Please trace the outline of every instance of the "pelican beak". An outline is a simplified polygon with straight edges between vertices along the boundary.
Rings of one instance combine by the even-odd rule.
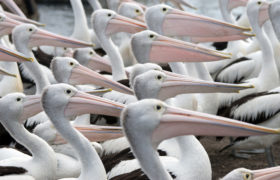
[[[14,74],[10,73],[5,70],[1,68],[0,69],[0,74],[3,75],[13,77],[17,78],[15,77],[17,77],[16,74]]]
[[[250,28],[241,27],[228,23],[211,18],[203,16],[192,14],[182,11],[176,9],[172,9],[165,17],[162,24],[163,34],[167,36],[187,36],[191,37],[193,42],[207,42],[211,41],[220,42],[236,40],[245,39],[252,36],[254,35],[249,33],[244,33],[244,31],[251,31]]]
[[[46,25],[39,22],[26,18],[23,17],[6,11],[4,11],[4,14],[8,17],[12,19],[16,20],[20,22],[26,23],[33,24],[37,26],[44,26]]]
[[[26,96],[23,101],[24,101],[24,105],[23,112],[20,118],[21,123],[25,123],[23,122],[28,119],[28,118],[33,116],[39,113],[44,110],[43,109],[41,103],[41,96],[39,95],[28,95],[30,96]]]
[[[188,135],[214,136],[252,136],[261,135],[278,134],[280,133],[280,129],[273,129],[255,125],[235,120],[222,117],[194,111],[188,110],[167,106],[160,120],[160,124],[153,133],[152,137],[152,141],[155,143],[161,142],[162,140],[177,136]]]
[[[67,106],[64,113],[66,117],[71,117],[83,114],[90,113],[95,114],[99,114],[119,117],[122,110],[125,106],[125,105],[115,102],[108,100],[107,99],[92,95],[79,91],[75,94],[75,95],[71,97]]]
[[[269,18],[269,13],[270,3],[266,2],[267,1],[262,1],[261,7],[259,9],[259,14],[258,21],[260,26],[262,26]]]
[[[252,171],[253,177],[253,179],[260,180],[271,180],[279,178],[280,174],[280,167],[278,166],[274,167],[268,168],[258,170],[254,170]]]
[[[0,35],[3,35],[1,36],[11,34],[12,31],[14,27],[21,24],[21,22],[19,22],[10,18],[6,16],[4,20],[0,22]]]
[[[81,133],[91,142],[101,142],[105,141],[119,138],[124,136],[123,135],[122,129],[121,127],[107,126],[98,126],[94,125],[84,126],[79,126],[73,125],[75,129],[79,131]],[[63,144],[67,143],[64,138],[63,138],[57,133],[55,137],[56,138],[51,141],[51,144],[60,145],[58,144]]]
[[[230,53],[225,53],[210,49],[202,47],[198,45],[182,41],[159,35],[157,35],[157,38],[152,42],[152,46],[150,52],[150,61],[152,62],[159,63],[180,62],[198,62],[215,61],[224,59],[228,59],[232,58]]]
[[[111,64],[109,60],[102,57],[96,54],[89,60],[87,67],[94,71],[98,70],[112,73],[112,71]]]
[[[31,61],[31,63],[34,59],[30,57],[27,57],[23,54],[19,52],[12,50],[9,49],[3,46],[0,46],[0,61],[5,61],[18,62]]]
[[[235,8],[243,6],[241,7],[245,7],[247,5],[248,1],[249,0],[229,0],[228,5],[228,10],[230,11]]]
[[[26,17],[25,15],[22,11],[13,0],[0,0],[0,2],[4,3],[10,11],[22,17]]]
[[[117,91],[128,94],[133,94],[133,90],[115,81],[111,80],[92,70],[84,66],[77,64],[72,70],[71,77],[70,75],[69,81],[70,83],[75,85],[82,84],[92,84],[97,85],[103,87],[110,88]]]
[[[109,35],[119,32],[123,32],[134,33],[142,31],[147,29],[147,26],[143,23],[136,20],[131,19],[117,14],[109,21],[106,31],[106,34]]]
[[[144,14],[137,16],[135,19],[143,23],[145,23],[145,18]]]
[[[163,100],[173,97],[179,94],[192,93],[237,93],[241,90],[249,88],[253,88],[253,86],[242,86],[240,85],[223,83],[208,81],[201,80],[190,77],[181,77],[174,75],[172,75],[176,73],[169,73],[162,84],[161,88],[158,94],[158,99]]]
[[[79,48],[89,47],[93,47],[93,44],[77,40],[66,37],[52,33],[49,32],[38,28],[31,36],[29,43],[29,47],[41,46],[42,45],[60,47]]]

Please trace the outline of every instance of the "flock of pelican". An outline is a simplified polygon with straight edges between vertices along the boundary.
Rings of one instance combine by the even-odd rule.
[[[218,139],[231,136],[231,143],[225,148],[232,148],[235,156],[248,157],[239,150],[255,151],[264,148],[270,168],[251,170],[243,168],[234,169],[222,178],[222,180],[280,180],[280,166],[276,166],[270,149],[275,143],[280,141],[280,87],[280,20],[280,0],[269,1],[259,0],[218,0],[224,21],[183,11],[188,8],[195,8],[184,0],[170,0],[172,7],[165,4],[167,0],[160,2],[154,0],[154,6],[148,6],[132,0],[107,0],[108,9],[103,8],[98,0],[87,0],[93,9],[89,26],[81,0],[70,0],[74,15],[74,24],[72,36],[67,37],[55,34],[39,28],[42,24],[27,18],[12,0],[0,0],[12,13],[6,11],[0,8],[0,62],[0,180],[27,180],[31,179],[42,180],[68,179],[95,180],[134,180],[138,179],[167,180],[212,180],[211,162],[206,151],[196,137],[214,136]],[[246,7],[238,19],[230,11],[241,6]]]

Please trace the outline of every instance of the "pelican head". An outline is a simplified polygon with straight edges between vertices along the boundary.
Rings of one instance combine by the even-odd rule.
[[[96,70],[108,72],[112,73],[111,65],[110,61],[100,56],[91,48],[78,48],[80,49],[76,49],[73,54],[73,58],[77,60],[80,64],[89,68],[92,70],[96,71]]]
[[[35,95],[27,96],[21,93],[10,93],[0,99],[0,118],[1,122],[6,121],[20,121],[20,123],[24,123],[24,121],[28,118],[33,116],[42,111],[42,108],[40,104],[41,98],[40,96]]]
[[[141,74],[150,70],[153,70],[162,71],[162,69],[159,65],[152,63],[146,63],[144,64],[137,64],[133,65],[130,71],[129,76],[130,82],[130,86],[133,87],[134,83],[136,77]]]
[[[148,8],[145,14],[145,19],[149,29],[161,34],[168,36],[186,36],[191,37],[192,41],[196,42],[223,41],[245,39],[253,35],[243,31],[250,31],[251,29],[238,26],[211,18],[194,14],[188,13],[184,11],[178,10],[166,5],[160,4]]]
[[[259,25],[261,27],[269,18],[269,14],[268,12],[270,5],[271,4],[265,1],[257,0],[252,0],[248,2],[247,8],[247,12],[250,23],[252,26],[255,25]]]
[[[280,134],[279,129],[273,129],[242,122],[205,113],[196,112],[196,111],[187,110],[170,106],[159,100],[151,99],[146,99],[128,105],[122,112],[121,117],[121,124],[135,154],[137,150],[144,150],[142,146],[148,141],[155,148],[163,140],[177,136],[188,135],[202,135],[215,136],[219,135],[224,136],[237,136],[244,135],[249,136],[258,134],[262,135],[275,134]]]
[[[208,49],[195,44],[189,43],[179,40],[160,35],[150,30],[146,30],[132,35],[131,44],[132,51],[137,61],[140,63],[152,62],[157,63],[180,62],[195,62],[212,61],[231,58],[230,54]]]
[[[88,84],[93,84],[98,86],[110,88],[114,90],[119,91],[124,93],[133,94],[133,91],[129,88],[115,81],[111,80],[92,70],[86,67],[79,64],[79,62],[72,58],[68,57],[57,57],[52,60],[51,67],[53,73],[57,81],[63,83],[68,83],[73,85]]]
[[[279,169],[280,169],[279,165],[275,167],[268,168],[256,170],[250,170],[245,168],[241,168],[235,169],[233,170],[221,179],[222,180],[252,180],[256,179],[261,180],[266,180],[271,179],[278,178],[280,174]]]
[[[124,107],[124,105],[119,103],[114,102],[103,98],[92,95],[79,91],[71,85],[60,83],[62,84],[56,84],[46,87],[42,95],[42,105],[44,109],[47,114],[53,116],[54,114],[58,117],[66,117],[71,119],[79,115],[89,113],[98,114],[102,114],[112,116],[120,116],[121,111]],[[50,119],[59,119],[55,117]]]
[[[93,28],[97,36],[104,36],[104,31],[106,36],[119,32],[124,32],[133,33],[141,31],[146,29],[146,25],[144,23],[125,17],[118,14],[111,10],[100,9],[100,10],[95,11],[92,15],[92,20]]]
[[[16,46],[20,44],[28,44],[29,48],[31,48],[37,46],[44,45],[60,47],[68,47],[75,48],[88,47],[93,45],[88,43],[87,43],[77,40],[55,34],[41,29],[31,24],[22,24],[17,26],[13,29],[12,34],[13,42],[14,42]]]
[[[123,3],[119,6],[118,11],[119,14],[129,18],[137,20],[142,22],[146,21],[144,19],[144,12],[140,5],[133,3],[129,2],[127,3]]]

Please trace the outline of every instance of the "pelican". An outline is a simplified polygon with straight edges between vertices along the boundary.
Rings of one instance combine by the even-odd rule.
[[[240,168],[233,170],[221,179],[222,180],[238,180],[242,179],[247,180],[251,179],[262,180],[276,180],[280,175],[279,166],[276,166],[276,167],[260,169],[255,170],[251,170],[244,168]]]
[[[245,135],[254,135],[258,134],[263,135],[267,135],[271,133],[280,133],[275,129],[271,129],[240,122],[220,117],[173,107],[167,105],[159,100],[147,99],[128,105],[123,111],[121,115],[121,122],[126,136],[134,154],[138,160],[142,169],[149,179],[196,179],[211,179],[211,166],[207,155],[204,149],[194,136],[189,136],[188,141],[183,141],[185,150],[181,149],[182,153],[180,158],[159,158],[155,150],[156,147],[164,140],[173,137],[192,134],[195,135],[203,135],[214,136],[221,134],[232,136],[237,136],[241,134]],[[132,174],[138,170],[135,166],[135,161],[134,166],[129,169],[125,175],[128,175],[135,178]],[[137,176],[143,176],[143,173],[137,173]],[[204,153],[207,156],[198,156]],[[182,160],[185,164],[182,164]]]
[[[16,4],[13,0],[1,0],[0,2],[4,3],[9,9],[9,10],[18,15],[25,18],[27,17],[25,15],[21,10]]]
[[[105,99],[94,96],[78,91],[73,87],[69,85],[63,84],[54,85],[48,86],[45,90],[42,95],[42,105],[45,111],[56,128],[62,136],[64,138],[72,145],[78,155],[79,159],[81,163],[81,173],[78,179],[91,179],[93,176],[97,179],[106,179],[106,173],[103,164],[95,150],[92,147],[89,141],[83,136],[75,130],[74,130],[70,124],[69,119],[75,116],[80,115],[86,113],[90,113],[113,115],[119,116],[121,111],[125,107],[121,104],[112,102]]]
[[[92,20],[93,28],[98,38],[100,43],[103,48],[107,53],[109,58],[112,65],[112,71],[113,79],[117,81],[120,80],[127,79],[127,77],[124,69],[124,65],[120,53],[117,48],[112,41],[110,36],[115,33],[118,32],[126,32],[133,33],[141,31],[146,29],[146,25],[138,21],[130,19],[120,15],[116,14],[114,11],[101,9],[103,10],[98,10],[93,13],[92,16]]]
[[[30,63],[23,63],[23,67],[24,65],[28,71],[32,76],[36,84],[36,94],[41,94],[44,87],[50,84],[46,75],[42,73],[41,68],[39,65],[30,49],[35,46],[42,45],[49,45],[71,47],[84,47],[93,46],[90,44],[60,36],[56,35],[40,29],[33,25],[29,24],[24,24],[20,25],[13,29],[13,41],[15,46],[18,51],[34,59],[34,62]],[[46,116],[42,113],[40,113],[34,117],[30,118],[27,122],[27,126],[33,125],[47,120]],[[6,140],[10,140],[7,137]]]
[[[259,9],[266,9],[270,6],[267,2],[259,1],[250,1],[248,4],[247,13],[251,15],[247,17],[252,25],[254,33],[256,34],[256,38],[258,39],[260,46],[262,50],[261,69],[259,75],[255,78],[247,80],[242,84],[251,84],[255,86],[255,88],[248,90],[246,90],[241,93],[237,95],[233,95],[221,97],[219,114],[223,112],[224,108],[230,105],[230,103],[243,97],[255,93],[265,91],[272,89],[278,86],[279,82],[279,78],[277,68],[275,62],[272,46],[264,32],[260,27],[262,24],[261,13],[266,12]],[[260,18],[255,19],[256,16]]]
[[[1,112],[1,116],[0,120],[2,124],[11,135],[19,142],[29,149],[32,154],[32,158],[27,159],[15,158],[8,159],[0,161],[0,166],[8,168],[10,166],[24,169],[24,172],[20,173],[24,175],[29,175],[37,179],[55,179],[56,173],[56,158],[53,150],[49,147],[47,143],[36,136],[30,133],[23,127],[22,122],[27,118],[36,114],[40,108],[39,103],[41,98],[37,96],[33,96],[25,97],[23,94],[15,93],[7,95],[0,100]],[[13,104],[12,108],[6,104]],[[15,175],[17,172],[15,170]]]

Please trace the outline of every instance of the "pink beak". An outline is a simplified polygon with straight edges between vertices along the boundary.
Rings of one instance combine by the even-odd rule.
[[[253,88],[253,86],[239,86],[241,85],[223,83],[207,81],[197,79],[190,77],[185,77],[181,75],[178,76],[174,73],[168,73],[165,80],[164,81],[158,94],[158,99],[163,100],[173,97],[179,94],[192,93],[219,93],[217,92],[224,93],[236,93],[240,91],[241,90],[249,88]]]
[[[87,67],[91,69],[92,70],[96,71],[98,70],[112,73],[112,71],[111,64],[109,60],[102,57],[96,54],[89,60],[89,61],[87,65]]]
[[[0,46],[0,61],[18,62],[31,61],[33,61],[33,58],[27,57],[23,54],[19,52],[12,50],[9,49],[1,45]]]
[[[121,127],[107,126],[103,126],[91,125],[89,126],[74,126],[76,130],[77,130],[81,133],[91,142],[102,142],[108,140],[116,139],[122,137],[123,137],[122,129]],[[56,137],[52,143],[57,145],[60,144],[65,144],[66,142],[57,132]]]
[[[153,133],[152,138],[153,143],[157,143],[162,141],[162,140],[177,136],[188,135],[216,136],[252,136],[261,135],[278,134],[280,133],[280,129],[273,129],[255,125],[235,120],[213,115],[187,110],[182,109],[168,106],[161,118],[160,125],[155,129]]]
[[[100,114],[119,117],[122,110],[125,106],[125,105],[115,102],[96,96],[92,95],[82,92],[78,91],[75,95],[71,97],[67,106],[64,113],[66,117],[70,117],[88,113],[99,114]]]
[[[41,105],[41,96],[37,95],[28,95],[30,96],[26,96],[26,98],[24,100],[24,109],[22,114],[20,118],[21,123],[25,123],[23,122],[28,119],[28,118],[33,116],[43,111],[43,109]]]
[[[170,38],[164,36],[158,35],[156,39],[152,42],[152,47],[150,51],[150,61],[152,62],[159,63],[180,62],[199,62],[214,61],[231,58],[230,54],[217,51],[205,48],[198,45]]]
[[[81,41],[69,38],[59,35],[57,35],[41,29],[37,29],[31,36],[29,43],[29,47],[32,47],[44,45],[50,46],[61,47],[78,48],[89,47],[93,47],[93,44],[88,43]]]
[[[117,91],[128,94],[133,94],[133,90],[115,81],[111,80],[92,70],[84,66],[80,65],[75,65],[77,66],[73,68],[72,71],[71,75],[69,79],[69,83],[74,85],[83,84],[92,84],[108,88],[110,88]]]
[[[195,42],[207,42],[210,40],[218,42],[245,39],[252,36],[254,34],[244,33],[244,31],[249,31],[252,29],[236,26],[232,24],[221,21],[211,18],[197,15],[188,13],[187,12],[173,9],[165,16],[162,26],[163,34],[169,36],[187,36],[192,37]]]
[[[106,34],[109,35],[114,34],[118,32],[123,32],[134,33],[142,31],[148,28],[147,27],[144,23],[132,19],[116,14],[109,22],[106,30]]]
[[[13,0],[0,0],[0,2],[4,3],[8,8],[10,11],[22,17],[26,17],[25,18],[27,17],[25,15],[22,11]]]
[[[263,1],[261,6],[259,10],[259,15],[258,19],[259,21],[259,25],[262,26],[269,18],[269,11],[270,3]]]
[[[20,16],[6,11],[4,11],[4,14],[8,17],[15,20],[25,23],[33,24],[37,26],[45,26],[45,24],[42,24],[36,21]]]
[[[276,166],[276,167],[261,169],[259,170],[255,170],[251,171],[253,172],[253,179],[256,180],[275,180],[279,179],[280,175],[280,166]]]
[[[0,22],[0,36],[11,34],[12,31],[15,26],[22,24],[22,23],[16,20],[14,20],[6,16],[4,20]]]

